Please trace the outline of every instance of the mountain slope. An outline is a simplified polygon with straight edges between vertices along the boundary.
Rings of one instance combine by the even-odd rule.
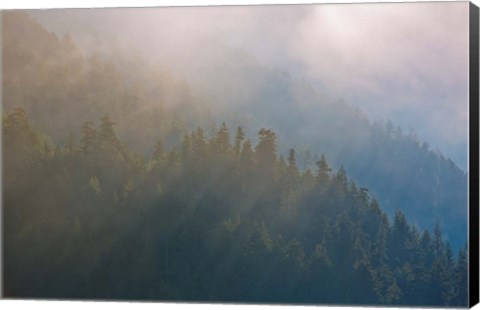
[[[249,54],[208,41],[203,54],[210,55],[205,59],[191,58],[190,70],[181,71],[188,83],[172,77],[169,71],[155,67],[136,57],[115,52],[113,44],[106,54],[83,55],[69,35],[62,40],[46,31],[26,14],[21,12],[3,12],[2,16],[3,28],[3,105],[7,111],[17,106],[26,108],[37,126],[43,129],[57,141],[66,142],[70,129],[77,135],[84,123],[107,113],[117,122],[119,135],[126,143],[144,154],[151,154],[152,146],[147,142],[161,136],[169,147],[175,144],[187,130],[200,125],[210,133],[215,131],[214,120],[225,120],[234,126],[242,125],[248,128],[272,128],[283,138],[279,142],[280,152],[286,153],[287,147],[295,146],[300,167],[311,169],[318,158],[315,154],[324,153],[334,167],[344,166],[352,178],[369,189],[391,217],[397,209],[403,211],[409,220],[421,227],[432,229],[437,221],[456,250],[464,244],[467,234],[467,179],[465,174],[451,161],[418,140],[413,133],[406,134],[389,123],[372,123],[359,111],[340,101],[330,101],[322,96],[305,82],[294,80],[285,73],[262,66]]]
[[[421,227],[433,228],[436,222],[440,223],[455,248],[461,246],[466,239],[467,209],[467,176],[454,162],[418,139],[414,131],[404,132],[390,122],[372,122],[359,110],[340,100],[330,100],[314,89],[306,82],[293,79],[286,73],[263,66],[247,53],[221,45],[211,45],[208,54],[213,56],[200,62],[199,68],[192,65],[192,70],[182,73],[190,77],[192,87],[209,95],[216,109],[216,118],[275,129],[283,139],[279,145],[286,153],[286,145],[294,145],[299,152],[300,165],[311,166],[315,162],[310,155],[324,153],[336,167],[343,165],[355,180],[365,185],[379,200],[391,216],[397,209],[406,213],[407,217]],[[237,115],[243,118],[239,121]]]
[[[187,301],[270,303],[465,306],[467,299],[467,264],[465,247],[455,257],[438,226],[432,231],[419,231],[398,211],[391,223],[377,201],[350,179],[343,168],[333,172],[326,160],[321,159],[315,171],[297,169],[295,152],[291,149],[287,162],[278,157],[276,147],[277,133],[263,128],[258,131],[258,141],[255,145],[238,129],[232,146],[230,129],[223,123],[211,138],[206,138],[202,127],[185,135],[182,143],[168,152],[157,142],[153,157],[142,160],[117,137],[112,120],[104,115],[97,124],[86,123],[79,143],[70,142],[65,146],[45,147],[40,133],[32,128],[26,110],[16,109],[3,119],[4,145],[4,295],[10,298],[37,298]]]

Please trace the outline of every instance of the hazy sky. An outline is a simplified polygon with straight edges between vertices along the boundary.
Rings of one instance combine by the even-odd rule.
[[[422,140],[439,149],[465,169],[467,153],[468,115],[468,2],[446,2],[440,3],[340,4],[316,5],[213,7],[139,9],[117,9],[36,11],[33,15],[49,29],[59,33],[71,32],[85,42],[94,43],[93,36],[115,38],[129,46],[134,46],[151,58],[167,63],[182,62],[192,65],[192,59],[198,60],[209,56],[202,53],[201,45],[211,41],[222,42],[250,53],[262,64],[287,70],[295,77],[304,78],[333,98],[343,98],[350,104],[362,108],[372,120],[389,119],[407,131],[412,127]]]

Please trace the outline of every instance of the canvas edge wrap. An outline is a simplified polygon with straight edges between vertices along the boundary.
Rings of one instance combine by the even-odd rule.
[[[469,14],[469,64],[470,68],[469,73],[469,96],[470,100],[469,107],[470,128],[469,135],[469,233],[469,307],[472,307],[479,302],[479,8],[470,1]]]
[[[468,249],[469,273],[468,290],[468,304],[470,308],[479,303],[479,264],[480,259],[479,254],[479,184],[479,111],[479,74],[480,70],[479,57],[479,8],[471,2],[469,4],[469,164],[469,211],[469,228]],[[3,287],[3,255],[0,256],[0,266],[2,278],[0,276],[0,299],[5,299]],[[0,232],[3,228],[3,213],[3,198],[2,187],[0,187],[0,202],[2,206],[0,209]],[[2,16],[5,9],[0,9],[0,42],[2,42]],[[0,81],[2,80],[2,50],[0,47]],[[0,240],[0,252],[3,254],[3,237]],[[2,98],[2,86],[0,82],[0,100]],[[2,152],[0,152],[0,163],[3,163]],[[0,126],[0,136],[2,136],[2,129]],[[0,112],[2,112],[2,107],[0,104]]]
[[[3,126],[0,126],[0,185],[1,183],[0,190],[0,233],[2,237],[0,239],[0,275],[1,273],[0,282],[0,299],[4,299],[4,268],[4,262],[3,257],[5,251],[3,245],[4,233],[3,229],[4,225],[3,218],[3,210],[4,206],[3,193]],[[0,113],[3,118],[3,53],[3,20],[4,10],[0,8],[0,104]]]

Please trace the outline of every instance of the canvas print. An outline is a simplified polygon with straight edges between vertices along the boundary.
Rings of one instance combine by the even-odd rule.
[[[2,94],[3,298],[166,301],[229,303],[428,306],[461,307],[468,305],[469,248],[468,244],[469,118],[469,2],[436,2],[428,3],[394,3],[77,9],[13,10],[1,12]]]

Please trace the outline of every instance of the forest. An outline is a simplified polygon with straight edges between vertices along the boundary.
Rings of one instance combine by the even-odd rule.
[[[201,127],[183,137],[181,144],[168,149],[158,140],[150,157],[146,158],[134,152],[116,136],[113,121],[106,114],[97,123],[85,122],[80,138],[71,135],[64,145],[52,144],[46,135],[33,129],[25,110],[18,108],[3,118],[4,169],[4,292],[6,297],[41,298],[214,301],[234,302],[428,305],[465,306],[467,299],[467,260],[466,245],[456,255],[444,240],[439,226],[430,232],[410,224],[399,210],[391,222],[368,190],[350,179],[343,167],[334,171],[322,155],[315,170],[301,170],[297,167],[295,150],[291,149],[285,158],[277,152],[277,134],[266,128],[258,130],[258,143],[254,146],[241,127],[237,128],[232,142],[230,130],[223,122],[212,136],[207,136]]]
[[[161,136],[166,146],[170,147],[180,142],[183,135],[199,126],[212,135],[214,124],[225,121],[233,128],[240,126],[255,140],[257,128],[271,128],[279,135],[278,148],[285,153],[292,147],[296,148],[298,167],[313,170],[321,152],[336,170],[343,165],[353,179],[367,187],[376,197],[391,219],[398,209],[422,228],[432,230],[437,222],[441,224],[445,236],[457,251],[467,240],[467,175],[450,159],[425,141],[421,141],[414,132],[403,129],[389,121],[369,120],[363,112],[341,100],[329,100],[305,81],[294,79],[276,69],[265,67],[244,53],[224,46],[208,46],[207,53],[211,58],[197,60],[205,67],[200,76],[183,75],[164,66],[153,64],[132,49],[123,49],[115,42],[95,40],[96,50],[83,50],[72,35],[59,36],[46,30],[25,11],[2,12],[3,107],[7,112],[18,106],[26,109],[37,128],[46,133],[56,142],[65,143],[71,131],[78,135],[84,123],[98,119],[107,113],[115,120],[118,136],[145,157],[153,151],[153,142]]]
[[[70,34],[61,38],[47,31],[28,14],[20,12],[2,12],[2,129],[3,253],[4,297],[33,298],[197,301],[270,303],[465,306],[467,302],[466,174],[440,152],[389,122],[370,122],[362,112],[343,102],[327,102],[308,85],[232,52],[236,63],[211,66],[212,70],[234,70],[217,76],[225,82],[216,86],[224,92],[216,100],[226,101],[222,111],[209,104],[213,98],[165,68],[151,65],[146,60],[113,47],[90,54],[80,49]],[[236,85],[227,77],[238,74],[246,84]],[[276,102],[275,110],[265,103]]]

